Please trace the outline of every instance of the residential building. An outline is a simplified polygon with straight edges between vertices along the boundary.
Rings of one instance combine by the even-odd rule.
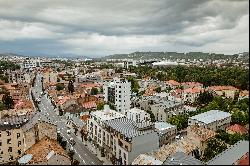
[[[9,83],[30,83],[31,81],[31,75],[28,73],[24,72],[20,70],[15,70],[17,71],[10,71],[5,74],[8,75],[8,79]]]
[[[131,109],[126,111],[125,114],[127,117],[127,118],[132,120],[136,122],[142,122],[151,121],[150,116],[150,114],[143,110],[139,109],[135,107]]]
[[[131,106],[131,99],[130,101],[131,93],[131,82],[128,82],[127,80],[119,78],[114,78],[112,82],[104,82],[103,89],[104,97],[104,101],[107,102],[114,104],[115,107],[118,112],[129,110]]]
[[[206,165],[237,165],[241,163],[241,160],[246,158],[247,155],[248,161],[245,162],[246,165],[249,165],[249,141],[247,141],[243,140],[245,141],[240,141],[235,144],[230,146],[229,148],[217,155],[212,159],[207,162]]]
[[[157,134],[153,129],[153,125],[151,122],[137,123],[127,118],[122,114],[113,110],[110,110],[106,104],[103,111],[99,111],[91,112],[90,117],[88,121],[88,137],[96,144],[100,146],[104,153],[106,158],[114,164],[119,164],[128,165],[132,163],[132,162],[139,154],[148,152],[149,151],[157,149],[159,146],[159,141],[158,143],[159,138]]]
[[[60,146],[56,140],[50,139],[47,137],[43,137],[40,141],[35,144],[25,152],[25,156],[29,155],[32,157],[24,164],[33,165],[38,165],[36,164],[43,165],[71,165],[71,160],[66,151]],[[19,159],[19,161],[22,161],[22,159]]]
[[[132,165],[162,165],[163,163],[163,162],[153,157],[146,154],[140,154],[132,163]]]
[[[203,89],[203,84],[198,82],[183,82],[182,84],[181,82],[181,87],[182,85],[183,89],[196,88]]]
[[[203,89],[198,87],[196,87],[192,88],[184,89],[182,93],[182,98],[184,102],[192,103],[195,102],[196,98],[198,97],[201,92],[203,92]]]
[[[202,127],[216,131],[220,129],[220,130],[224,130],[230,125],[231,119],[231,114],[229,113],[218,110],[211,110],[207,112],[206,112],[193,116],[189,118],[188,123],[189,126],[197,124],[198,125]]]
[[[240,90],[232,86],[211,86],[207,88],[208,90],[214,92],[216,95],[225,97],[230,98],[234,98],[234,97],[237,91],[238,93],[239,91]]]
[[[248,129],[245,128],[245,127],[238,124],[233,124],[235,125],[232,125],[226,128],[226,132],[230,134],[235,134],[236,133],[243,134],[247,134],[248,133]]]
[[[154,104],[153,103],[150,107],[150,111],[151,110],[155,117],[156,121],[162,122],[166,122],[167,120],[173,116],[178,115],[185,114],[185,110],[183,108],[184,104],[177,102],[165,100],[163,100],[158,103]]]
[[[177,133],[177,129],[175,125],[172,125],[168,123],[162,122],[155,122],[155,131],[158,133],[159,137],[159,145],[160,147],[166,144],[169,144],[175,141],[176,133]]]
[[[193,156],[189,155],[184,154],[186,153],[181,152],[177,152],[171,155],[164,161],[162,165],[205,165],[204,163],[197,159]]]
[[[249,98],[249,91],[247,90],[242,90],[244,91],[240,91],[238,100],[243,100],[241,99]]]
[[[181,85],[180,83],[174,80],[169,80],[164,83],[170,88],[173,89],[175,89]]]

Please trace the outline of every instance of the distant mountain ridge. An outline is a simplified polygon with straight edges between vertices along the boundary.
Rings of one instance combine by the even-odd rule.
[[[106,59],[132,59],[136,60],[145,59],[143,60],[152,59],[189,59],[193,60],[194,59],[205,59],[203,60],[211,59],[215,60],[222,59],[241,59],[245,61],[248,61],[249,59],[249,52],[239,53],[243,55],[241,56],[238,55],[240,54],[229,55],[212,53],[194,52],[185,53],[171,52],[133,52],[135,53],[125,54],[116,54],[103,57],[101,59],[105,60]]]

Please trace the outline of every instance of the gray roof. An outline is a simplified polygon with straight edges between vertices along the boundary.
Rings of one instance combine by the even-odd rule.
[[[109,120],[105,121],[104,123],[112,128],[117,131],[129,138],[135,137],[141,135],[153,132],[155,131],[153,129],[141,130],[136,126],[139,126],[138,123],[135,122],[125,117],[123,118],[121,118]]]
[[[17,128],[27,123],[29,122],[27,121],[31,121],[30,120],[34,115],[36,113],[32,112],[31,113],[24,115],[18,116],[14,116],[6,118],[0,119],[0,130],[4,130],[8,129]]]
[[[80,119],[78,118],[80,117],[75,117],[75,116],[71,118],[72,122],[78,127],[81,128],[85,126],[86,124]]]
[[[30,129],[34,127],[34,125],[38,123],[38,121],[42,121],[55,125],[55,122],[46,118],[41,112],[37,112],[26,124],[22,126],[22,128],[24,131],[28,131]]]
[[[176,153],[170,156],[164,161],[162,165],[204,165],[201,161],[193,157],[194,156],[186,155],[185,153],[181,152],[176,152]]]
[[[235,144],[231,146],[227,149],[207,162],[207,165],[233,165],[233,163],[234,163],[244,155],[247,153],[249,153],[249,141],[240,141]]]
[[[221,120],[223,119],[231,116],[231,114],[229,113],[218,110],[211,110],[207,112],[206,112],[190,117],[190,119],[196,120],[202,122],[206,124],[209,124],[215,121]]]

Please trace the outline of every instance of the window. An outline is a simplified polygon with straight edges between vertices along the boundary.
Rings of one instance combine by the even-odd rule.
[[[21,141],[18,141],[18,148],[21,144]]]
[[[2,142],[0,142],[0,146],[2,146]]]
[[[7,139],[7,144],[11,144],[11,139]]]
[[[1,130],[0,132],[0,138],[1,136]]]
[[[9,160],[13,160],[13,156],[10,156]]]
[[[12,147],[9,147],[8,150],[8,152],[12,152]]]
[[[20,133],[17,133],[17,140],[20,136]]]
[[[126,154],[124,152],[124,159],[126,159]]]
[[[18,155],[21,155],[21,150],[18,150]]]
[[[7,136],[10,136],[11,134],[11,132],[9,131],[5,131],[7,132]]]

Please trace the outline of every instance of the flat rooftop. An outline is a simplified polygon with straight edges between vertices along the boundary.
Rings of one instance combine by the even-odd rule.
[[[119,118],[125,117],[126,116],[122,114],[113,110],[109,109],[110,110],[104,110],[91,112],[91,115],[101,120],[102,121],[106,121]]]
[[[215,121],[221,120],[231,116],[231,114],[229,113],[218,110],[211,110],[207,112],[206,112],[190,117],[190,119],[196,120],[202,122],[206,124],[209,124]]]
[[[168,123],[162,122],[155,122],[155,128],[159,130],[165,130],[170,128],[177,127]]]

